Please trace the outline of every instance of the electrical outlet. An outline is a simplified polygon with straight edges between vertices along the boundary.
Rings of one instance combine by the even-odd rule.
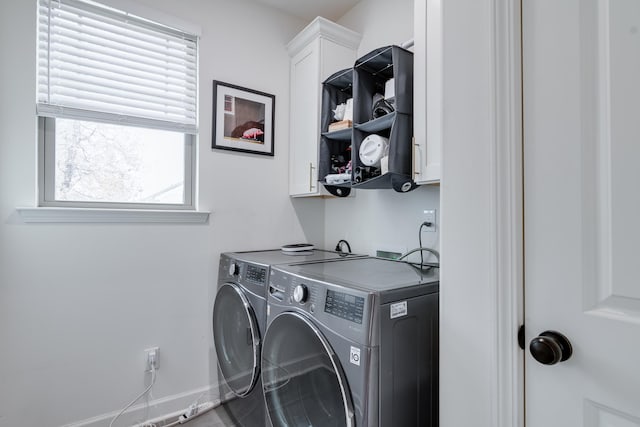
[[[435,232],[437,223],[436,220],[436,211],[435,209],[432,209],[428,210],[424,210],[423,213],[423,222],[430,223],[430,225],[422,227],[422,231],[425,232]]]
[[[146,366],[145,371],[148,372],[152,370],[152,365],[157,371],[159,368],[159,347],[153,347],[144,350],[146,357]]]

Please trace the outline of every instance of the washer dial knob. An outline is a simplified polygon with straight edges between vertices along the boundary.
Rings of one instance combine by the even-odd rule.
[[[301,304],[303,304],[307,301],[308,297],[308,290],[307,286],[303,284],[300,284],[295,287],[293,294],[293,297],[295,301]]]
[[[231,276],[235,276],[239,274],[239,266],[235,262],[231,262],[229,266],[229,270],[228,271]]]

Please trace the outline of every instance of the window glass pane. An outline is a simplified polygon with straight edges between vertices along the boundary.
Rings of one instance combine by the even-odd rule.
[[[55,143],[55,200],[62,201],[179,204],[184,203],[185,175],[185,134],[168,131],[58,118],[56,122]]]

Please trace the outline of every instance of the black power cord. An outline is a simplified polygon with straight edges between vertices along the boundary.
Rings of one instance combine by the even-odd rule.
[[[421,236],[422,234],[422,228],[425,227],[431,227],[433,223],[426,221],[420,225],[418,234],[419,240],[419,247],[421,248],[423,247],[422,242]],[[420,253],[421,263],[420,265],[422,266],[424,265],[423,252],[421,249]]]
[[[347,253],[352,253],[352,251],[350,245],[346,240],[342,239],[340,240],[339,240],[335,248],[335,251],[338,252],[343,252],[342,247],[343,244],[346,245],[347,249]]]
[[[404,261],[410,264],[423,270],[429,270],[432,268],[439,268],[439,254],[436,250],[428,248],[422,246],[422,242],[421,235],[423,227],[429,227],[433,226],[433,223],[426,221],[420,225],[419,230],[419,247],[411,250],[404,254],[399,257],[398,260],[403,260],[412,254],[416,252],[420,252],[420,264],[407,261]],[[428,252],[432,254],[436,257],[437,261],[436,263],[424,263],[424,256],[423,252]]]

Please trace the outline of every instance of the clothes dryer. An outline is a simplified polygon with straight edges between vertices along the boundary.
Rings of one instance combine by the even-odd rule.
[[[273,266],[269,284],[267,326],[262,352],[262,382],[269,417],[274,427],[295,426],[334,427],[350,426],[375,427],[436,427],[438,423],[438,306],[439,284],[436,268],[425,273],[407,263],[376,258],[361,258],[322,263]]]
[[[213,352],[217,361],[216,370],[220,396],[224,408],[236,426],[260,427],[268,424],[260,378],[260,354],[262,339],[266,325],[266,290],[271,266],[284,263],[292,264],[335,259],[342,259],[359,256],[345,253],[317,250],[298,252],[284,252],[279,249],[271,250],[243,252],[229,252],[221,254],[219,263],[218,286],[212,309],[213,341]]]

